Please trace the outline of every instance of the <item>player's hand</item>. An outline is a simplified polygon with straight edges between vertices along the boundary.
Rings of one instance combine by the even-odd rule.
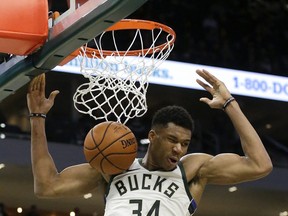
[[[207,71],[205,70],[196,70],[196,73],[206,81],[208,82],[206,83],[205,83],[198,79],[196,79],[196,82],[212,95],[212,99],[205,97],[200,98],[200,102],[201,101],[207,104],[212,108],[218,109],[222,109],[224,104],[227,100],[227,99],[231,97],[231,94],[223,82],[218,79]]]
[[[47,114],[48,112],[54,104],[54,100],[56,96],[59,92],[58,90],[52,91],[47,99],[45,96],[45,88],[46,84],[45,77],[45,73],[42,74],[34,78],[30,83],[28,88],[27,101],[28,108],[30,113],[40,113]]]

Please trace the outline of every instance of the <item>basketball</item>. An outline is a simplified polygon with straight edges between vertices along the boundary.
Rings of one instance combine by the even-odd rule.
[[[137,141],[134,135],[130,129],[126,126],[118,122],[108,121],[96,125],[88,132],[84,141],[84,154],[87,161],[92,167],[100,171],[105,174],[111,175],[120,173],[128,169],[133,162],[137,155],[137,150],[138,146]]]

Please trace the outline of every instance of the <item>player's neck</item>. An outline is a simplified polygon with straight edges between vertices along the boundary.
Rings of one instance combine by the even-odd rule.
[[[143,159],[139,161],[142,166],[146,169],[150,171],[162,170],[161,169],[161,168],[154,163],[151,157],[148,157],[150,156],[146,154]]]

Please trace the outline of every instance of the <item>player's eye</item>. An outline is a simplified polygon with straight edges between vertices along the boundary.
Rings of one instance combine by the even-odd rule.
[[[171,143],[177,143],[178,142],[175,138],[169,137],[166,139]]]
[[[185,143],[181,143],[181,145],[184,147],[186,147],[190,144],[187,142],[183,142]]]

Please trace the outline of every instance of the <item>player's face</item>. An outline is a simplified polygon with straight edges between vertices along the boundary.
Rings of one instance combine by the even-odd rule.
[[[168,127],[158,128],[149,132],[150,146],[151,162],[155,169],[170,170],[174,169],[182,156],[184,156],[187,152],[189,144],[191,140],[191,130],[178,126],[172,123],[168,123]]]

